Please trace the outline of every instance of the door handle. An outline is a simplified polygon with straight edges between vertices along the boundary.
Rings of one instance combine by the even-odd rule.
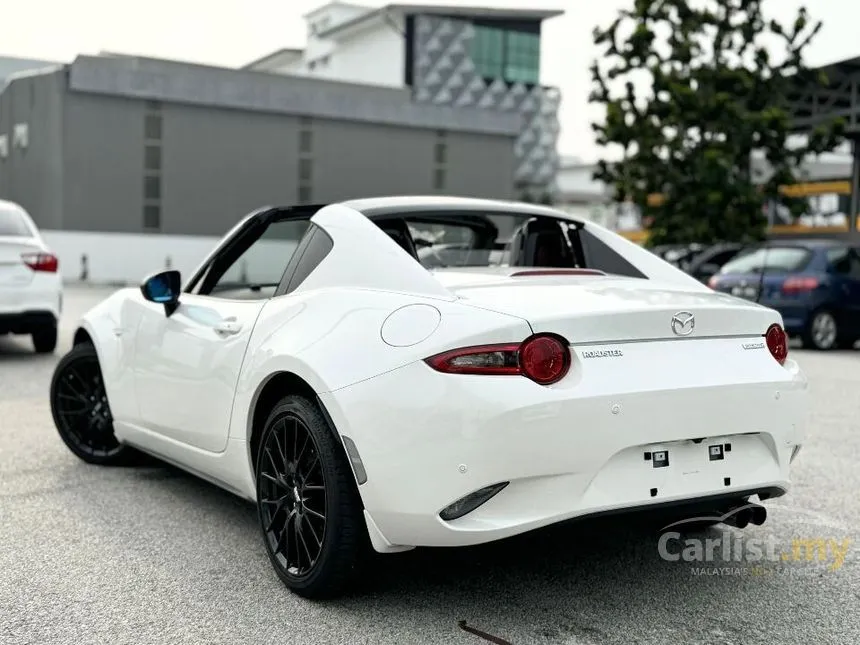
[[[214,327],[215,332],[221,335],[225,335],[225,336],[237,334],[242,328],[242,324],[234,320],[223,320]]]

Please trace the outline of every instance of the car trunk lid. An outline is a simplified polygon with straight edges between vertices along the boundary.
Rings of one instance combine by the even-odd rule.
[[[43,252],[43,248],[39,241],[32,238],[1,236],[0,241],[0,287],[15,287],[28,285],[32,281],[34,273],[24,261],[22,256],[28,253],[34,253]]]
[[[779,315],[770,309],[704,288],[687,290],[663,286],[646,279],[593,275],[570,275],[535,272],[486,274],[468,273],[455,274],[439,271],[435,276],[465,304],[520,317],[528,321],[535,332],[548,332],[560,334],[573,344],[699,338],[763,336],[770,324],[779,321]]]

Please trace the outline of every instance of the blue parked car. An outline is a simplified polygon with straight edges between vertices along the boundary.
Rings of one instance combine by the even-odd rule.
[[[779,311],[783,317],[786,332],[792,336],[800,336],[805,347],[823,350],[853,346],[860,337],[860,250],[841,240],[793,240],[773,242],[748,248],[722,267],[720,271],[710,279],[709,286],[717,291],[752,300]]]

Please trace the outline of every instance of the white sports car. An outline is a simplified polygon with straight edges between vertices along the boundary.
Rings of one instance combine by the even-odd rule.
[[[652,254],[606,229],[542,206],[472,199],[403,197],[359,200],[314,207],[267,208],[242,219],[181,288],[178,271],[152,275],[137,289],[120,290],[86,314],[51,383],[51,405],[59,434],[73,453],[91,464],[127,464],[142,450],[256,503],[265,547],[277,574],[293,591],[311,598],[336,594],[357,574],[366,546],[384,554],[422,546],[473,546],[563,521],[610,512],[671,507],[726,512],[788,491],[790,463],[802,446],[808,384],[796,362],[790,359],[778,312],[712,290]],[[446,266],[429,270],[419,262],[414,239],[443,246]],[[754,504],[731,520],[738,525],[764,521],[764,508]]]

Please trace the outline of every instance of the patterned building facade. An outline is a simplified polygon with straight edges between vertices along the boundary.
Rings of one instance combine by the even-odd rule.
[[[408,16],[406,22],[406,84],[412,87],[414,101],[456,107],[479,108],[517,114],[522,117],[522,129],[515,145],[516,168],[515,180],[519,194],[534,200],[548,199],[556,193],[556,178],[559,167],[557,144],[560,131],[558,116],[561,96],[556,88],[542,86],[539,81],[540,65],[540,19],[528,20],[483,19],[454,16],[420,14]]]

